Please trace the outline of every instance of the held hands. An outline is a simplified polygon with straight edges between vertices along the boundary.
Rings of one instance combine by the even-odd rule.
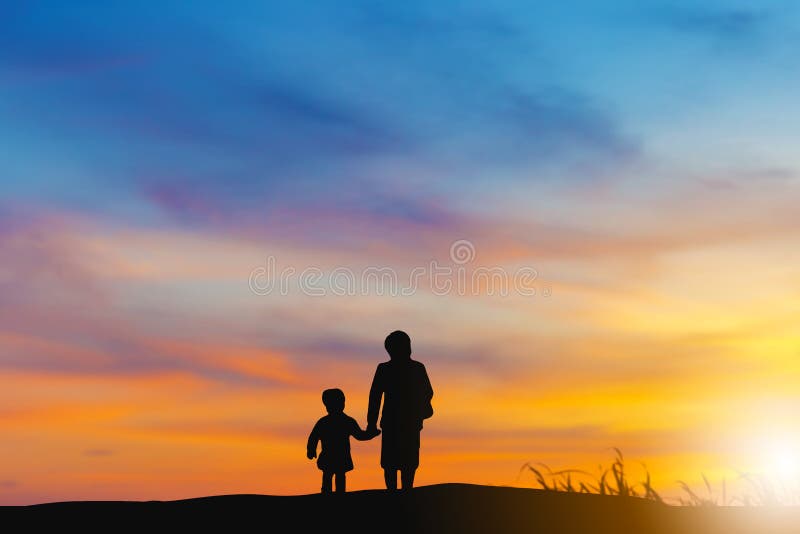
[[[365,431],[368,435],[368,439],[372,439],[377,436],[381,434],[381,432],[377,427],[373,426],[368,426]]]

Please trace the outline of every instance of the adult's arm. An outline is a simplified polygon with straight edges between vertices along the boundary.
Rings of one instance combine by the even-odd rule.
[[[367,419],[367,429],[372,429],[377,428],[377,424],[382,398],[385,390],[382,369],[383,368],[379,365],[376,369],[370,390]]]
[[[423,398],[428,402],[430,402],[434,394],[431,383],[428,376],[426,369],[424,365],[422,365],[423,387]]]
[[[421,372],[419,374],[418,391],[421,413],[420,428],[422,424],[422,420],[426,419],[432,416],[432,410],[431,401],[434,393],[424,364],[419,363]]]
[[[319,433],[319,422],[317,422],[313,428],[309,436],[307,444],[307,458],[310,459],[315,458],[318,444],[320,438]]]

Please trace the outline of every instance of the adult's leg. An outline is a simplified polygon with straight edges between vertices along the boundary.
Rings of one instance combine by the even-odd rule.
[[[331,493],[332,489],[332,484],[333,472],[327,471],[323,471],[322,481],[322,485],[321,489],[322,493]]]
[[[401,481],[403,490],[410,490],[413,486],[416,468],[407,468],[401,470]]]
[[[394,491],[397,489],[397,434],[395,426],[385,425],[382,428],[381,443],[381,465],[384,470],[384,479],[387,490]]]
[[[346,493],[346,472],[335,473],[335,477],[336,493]]]
[[[415,472],[419,464],[420,432],[418,428],[407,428],[403,433],[398,449],[399,450],[402,490],[410,490],[413,486]]]
[[[384,468],[384,477],[387,490],[391,490],[392,491],[397,490],[397,470],[395,469]]]

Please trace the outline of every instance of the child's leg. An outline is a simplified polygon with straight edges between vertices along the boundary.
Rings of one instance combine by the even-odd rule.
[[[388,490],[397,490],[397,469],[384,469],[384,477],[386,486]]]
[[[322,493],[330,493],[332,490],[332,484],[333,472],[327,471],[323,471],[322,480],[322,487],[321,489]]]
[[[338,493],[342,493],[346,492],[346,472],[335,473],[335,477],[336,491]]]

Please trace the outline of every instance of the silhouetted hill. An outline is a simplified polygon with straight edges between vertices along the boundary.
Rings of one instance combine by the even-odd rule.
[[[634,498],[545,492],[541,490],[459,484],[443,484],[416,488],[409,494],[391,494],[381,490],[356,491],[343,495],[264,496],[260,495],[229,495],[173,501],[123,502],[108,501],[51,503],[22,507],[0,507],[0,517],[6,526],[22,521],[9,531],[38,531],[44,528],[83,532],[111,532],[134,529],[144,532],[186,531],[197,529],[228,532],[333,533],[361,533],[404,532],[448,534],[586,533],[679,534],[762,534],[783,533],[800,534],[800,508],[674,507]]]

